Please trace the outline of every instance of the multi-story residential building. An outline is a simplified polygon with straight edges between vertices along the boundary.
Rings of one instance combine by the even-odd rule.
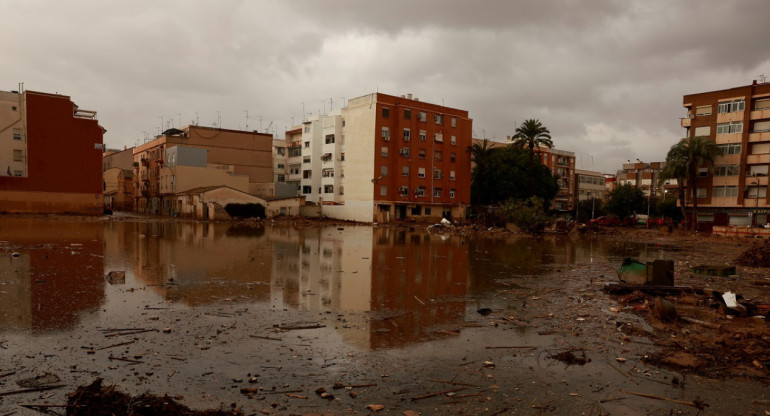
[[[433,221],[443,218],[462,218],[470,201],[470,156],[467,150],[471,143],[472,122],[467,111],[423,102],[409,95],[400,97],[376,93],[349,100],[346,107],[324,116],[313,117],[286,133],[288,150],[289,182],[299,176],[300,191],[309,201],[322,205],[322,216],[367,222],[387,222],[395,220],[416,220]],[[297,152],[301,152],[300,174],[295,171]]]
[[[257,196],[271,196],[274,185],[272,168],[272,135],[262,133],[195,126],[188,126],[182,129],[170,129],[149,142],[133,149],[136,203],[134,208],[140,212],[173,215],[179,207],[174,195],[196,187],[223,185]]]
[[[575,154],[574,152],[551,148],[541,148],[541,156],[544,164],[551,170],[552,174],[556,176],[559,187],[553,203],[553,209],[563,211],[573,210],[575,206],[575,185]]]
[[[595,199],[604,200],[606,196],[605,178],[603,174],[599,172],[575,169],[575,194],[577,197],[578,201],[582,201]]]
[[[605,198],[609,198],[610,194],[617,188],[618,184],[618,180],[616,174],[605,173],[601,175],[605,178]]]
[[[630,185],[634,188],[639,188],[647,198],[663,198],[670,194],[674,194],[677,187],[677,179],[668,179],[663,183],[659,182],[661,172],[665,166],[665,162],[654,162],[646,163],[638,160],[634,163],[629,160],[628,162],[623,164],[621,169],[616,173],[617,182],[617,186],[626,185]]]
[[[124,148],[123,150],[109,149],[105,150],[103,153],[102,163],[104,171],[111,168],[118,168],[126,170],[133,170],[133,148]]]
[[[687,110],[687,117],[681,119],[681,126],[685,128],[685,137],[706,137],[715,141],[721,152],[712,170],[702,166],[699,171],[699,177],[695,185],[698,204],[699,222],[721,225],[767,224],[768,202],[768,168],[770,164],[770,83],[755,81],[750,85],[716,91],[684,95],[682,104]]]
[[[0,210],[9,212],[72,213],[97,215],[103,213],[102,172],[101,166],[104,129],[98,124],[95,111],[84,110],[75,105],[68,96],[29,91],[0,92]]]

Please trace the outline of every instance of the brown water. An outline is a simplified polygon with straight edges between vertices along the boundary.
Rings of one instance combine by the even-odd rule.
[[[485,414],[547,411],[553,414],[598,414],[599,400],[606,414],[668,414],[673,405],[621,394],[621,388],[684,399],[722,395],[744,403],[765,393],[763,385],[690,379],[688,390],[671,388],[672,371],[646,367],[640,359],[653,347],[643,339],[631,345],[616,340],[618,316],[606,312],[614,303],[601,293],[595,283],[616,280],[615,270],[625,256],[643,259],[667,258],[678,247],[591,239],[469,236],[430,234],[419,227],[414,230],[357,226],[301,228],[159,221],[82,221],[67,219],[1,217],[0,224],[0,374],[0,391],[19,388],[11,382],[52,371],[72,388],[100,376],[137,394],[146,390],[184,396],[184,402],[201,408],[237,403],[249,412],[267,408],[298,414],[329,409],[340,414],[362,411],[367,403],[385,403],[393,415],[413,407],[427,414]],[[276,394],[245,400],[238,390],[254,374],[265,391],[298,390],[311,397],[315,388],[337,381],[378,385],[362,391],[360,401],[339,393],[333,402],[302,402]],[[452,388],[435,380],[450,380],[474,385],[479,394],[457,403],[406,400],[411,397]],[[546,356],[565,349],[585,351],[592,361],[584,366],[567,366]],[[10,396],[0,400],[0,414],[29,414],[17,407],[30,397]],[[621,355],[629,357],[623,371],[640,373],[641,381],[630,379],[608,365]],[[153,331],[112,337],[113,330],[128,328]],[[711,406],[723,406],[720,414],[743,414],[714,399]],[[60,402],[63,393],[49,393],[32,398]],[[488,346],[532,346],[523,350],[492,349]],[[674,414],[695,414],[695,409],[679,406]],[[112,360],[113,355],[139,360],[140,364]],[[495,311],[488,319],[476,312],[482,307]],[[509,325],[505,319],[526,320],[526,326]],[[632,315],[621,319],[643,326],[644,322]],[[125,272],[125,279],[106,277],[113,271]],[[495,361],[493,369],[481,365],[487,360]]]

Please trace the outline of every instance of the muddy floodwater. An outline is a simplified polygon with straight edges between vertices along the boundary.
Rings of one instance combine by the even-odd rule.
[[[762,380],[706,378],[648,364],[644,358],[658,349],[648,338],[620,333],[619,328],[627,323],[654,332],[640,316],[616,310],[619,305],[601,290],[604,283],[617,281],[616,271],[623,258],[678,259],[686,254],[675,244],[634,242],[616,238],[548,237],[427,233],[424,228],[384,228],[346,225],[310,226],[196,223],[153,220],[99,221],[60,217],[0,217],[0,416],[41,414],[20,405],[66,403],[66,394],[99,378],[130,394],[167,394],[194,408],[241,408],[245,414],[369,414],[368,405],[382,405],[377,414],[470,414],[575,415],[764,414],[770,407],[770,391]],[[680,402],[696,401],[708,404],[704,411]],[[19,392],[40,387],[59,387],[48,390]]]

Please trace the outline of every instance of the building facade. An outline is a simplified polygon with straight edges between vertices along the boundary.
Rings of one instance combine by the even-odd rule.
[[[662,171],[665,167],[665,162],[654,162],[646,163],[637,160],[635,163],[630,161],[623,164],[621,169],[616,173],[617,186],[628,185],[642,190],[646,198],[666,198],[676,195],[677,183],[677,179],[668,179],[661,184],[659,180]]]
[[[182,129],[170,129],[152,141],[133,149],[136,204],[135,209],[140,212],[173,216],[178,210],[175,194],[197,187],[223,185],[254,195],[271,196],[273,187],[272,136],[268,134],[197,126],[189,126]]]
[[[541,148],[540,156],[542,157],[543,164],[550,169],[553,175],[557,177],[557,181],[559,188],[553,202],[553,209],[561,211],[569,211],[574,209],[575,205],[575,154],[574,152],[551,148]]]
[[[582,201],[595,199],[604,200],[607,195],[604,175],[600,172],[575,169],[575,193],[578,201]]]
[[[707,137],[715,142],[721,151],[713,169],[705,167],[700,168],[695,186],[698,205],[699,222],[716,225],[735,225],[739,226],[765,224],[768,220],[768,168],[770,164],[770,83],[754,81],[751,85],[716,91],[685,95],[683,99],[683,105],[687,111],[687,116],[681,119],[681,125],[685,130],[685,137]],[[692,203],[688,192],[688,206]]]
[[[350,99],[345,107],[327,115],[313,117],[286,133],[288,181],[299,179],[300,193],[309,201],[322,206],[322,215],[342,219],[366,222],[387,222],[398,220],[435,221],[442,218],[463,218],[470,199],[470,156],[466,149],[471,145],[472,123],[467,111],[423,102],[409,95],[399,97],[377,93]]]
[[[79,109],[68,96],[30,91],[15,92],[0,92],[0,212],[66,213],[98,215],[103,213],[102,153],[104,129],[98,124],[95,111]]]

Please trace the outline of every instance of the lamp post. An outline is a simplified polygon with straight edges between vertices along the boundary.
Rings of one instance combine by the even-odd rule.
[[[751,185],[756,185],[755,200],[755,209],[752,215],[753,219],[752,221],[757,225],[756,223],[757,219],[757,215],[759,198],[759,190],[760,186],[757,180],[751,181]]]

